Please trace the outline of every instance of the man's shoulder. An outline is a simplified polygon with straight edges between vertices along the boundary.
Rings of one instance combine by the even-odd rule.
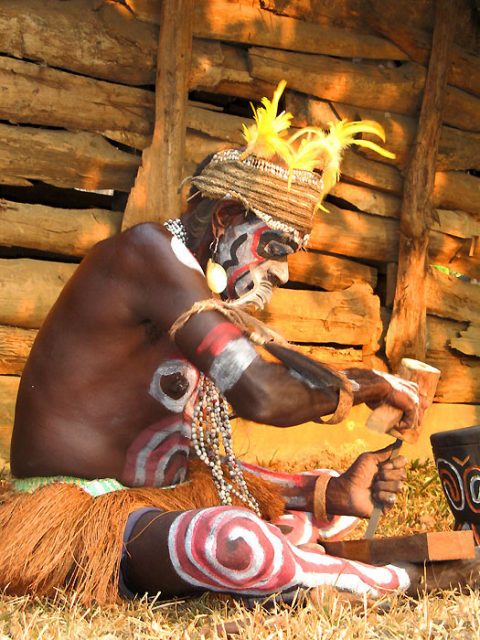
[[[144,222],[135,225],[123,231],[117,237],[119,243],[127,245],[137,245],[145,246],[161,244],[168,244],[170,235],[162,224],[154,222]]]
[[[128,264],[137,261],[161,260],[169,250],[171,240],[170,235],[161,224],[153,222],[144,222],[131,227],[114,237],[112,246],[116,257],[121,263]]]
[[[171,234],[161,223],[147,222],[133,226],[116,237],[114,251],[115,259],[119,264],[119,270],[125,269],[127,272],[134,273],[136,268],[150,268],[154,271],[165,267],[169,272],[174,264],[181,270],[186,267],[198,271],[203,274],[202,269],[194,255],[179,238]]]

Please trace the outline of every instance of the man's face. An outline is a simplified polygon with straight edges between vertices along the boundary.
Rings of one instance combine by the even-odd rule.
[[[288,271],[287,256],[297,251],[299,247],[292,239],[268,227],[265,223],[251,213],[243,222],[226,227],[225,231],[220,240],[215,258],[223,267],[227,274],[227,285],[226,296],[231,299],[239,298],[251,290],[255,284],[266,281],[275,286],[286,283],[288,279]]]

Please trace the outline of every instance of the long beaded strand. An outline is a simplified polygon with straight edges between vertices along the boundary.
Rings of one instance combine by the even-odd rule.
[[[211,469],[212,477],[222,503],[226,505],[232,504],[232,495],[234,495],[259,516],[261,515],[258,503],[255,498],[251,495],[240,467],[233,451],[231,425],[228,414],[228,404],[224,397],[220,394],[212,381],[202,373],[199,382],[197,402],[193,414],[191,440],[197,456]],[[228,471],[229,478],[225,478],[220,451],[222,443],[226,455],[224,460]]]
[[[227,505],[232,504],[232,494],[238,498],[248,507],[261,517],[260,509],[257,501],[251,494],[246,483],[243,473],[236,459],[233,449],[231,424],[229,418],[227,401],[219,392],[214,383],[202,373],[199,380],[197,400],[193,414],[191,438],[193,446],[198,457],[209,467],[222,504]],[[163,224],[170,232],[185,244],[187,239],[185,227],[180,219],[170,219]],[[220,452],[222,443],[226,455],[225,461],[230,476],[228,481],[225,477],[222,466],[222,457]]]

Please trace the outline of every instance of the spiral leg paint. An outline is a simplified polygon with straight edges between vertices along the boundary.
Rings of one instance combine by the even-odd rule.
[[[407,589],[410,583],[407,573],[403,569],[393,566],[375,567],[310,551],[301,550],[290,544],[278,529],[260,519],[250,510],[226,506],[184,512],[173,522],[169,532],[168,541],[170,559],[175,570],[182,579],[196,588],[248,596],[266,596],[296,587],[314,587],[327,585],[376,598],[382,593]]]
[[[277,526],[291,544],[296,546],[308,543],[315,543],[324,540],[341,540],[349,533],[356,528],[360,521],[358,518],[351,516],[334,516],[330,521],[323,521],[316,519],[311,512],[295,510],[288,510],[271,523]]]

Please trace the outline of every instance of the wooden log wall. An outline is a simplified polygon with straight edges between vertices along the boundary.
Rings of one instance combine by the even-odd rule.
[[[191,100],[185,113],[184,175],[188,175],[207,153],[242,143],[241,126],[250,116],[249,102],[271,94],[279,80],[286,78],[285,108],[295,113],[294,126],[322,126],[339,118],[378,120],[386,129],[387,147],[396,153],[395,160],[381,160],[369,151],[346,151],[340,181],[329,196],[328,212],[319,216],[307,251],[291,258],[291,285],[277,292],[263,317],[305,351],[334,364],[385,367],[384,340],[393,302],[404,180],[415,139],[431,50],[435,0],[420,0],[416,3],[350,0],[340,3],[316,0],[198,0],[194,1],[192,56],[188,80]],[[161,4],[156,0],[100,1],[96,0],[23,0],[0,4],[0,351],[0,429],[11,422],[18,379],[39,326],[78,262],[95,243],[120,231],[126,198],[135,181],[143,150],[151,144],[154,121],[156,67]],[[437,402],[480,403],[480,303],[480,86],[478,33],[469,0],[460,0],[445,94],[431,202],[434,211],[428,224],[427,323],[427,361],[443,370],[436,398]]]

